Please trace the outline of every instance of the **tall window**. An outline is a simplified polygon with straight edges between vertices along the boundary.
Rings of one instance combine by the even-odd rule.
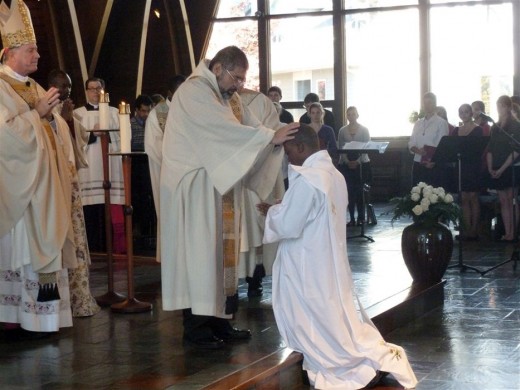
[[[303,16],[284,19],[275,19],[271,21],[270,29],[271,33],[270,39],[271,47],[271,78],[279,82],[278,86],[282,89],[284,100],[289,101],[302,100],[306,93],[313,92],[317,93],[320,88],[323,100],[334,100],[334,75],[333,62],[334,58],[332,20],[332,16]],[[307,80],[309,89],[303,93],[300,85],[301,80]]]
[[[258,23],[253,20],[242,18],[252,16],[256,11],[256,0],[252,1],[234,0],[222,0],[217,14],[217,18],[237,18],[237,20],[216,21],[212,27],[212,32],[205,58],[211,59],[219,50],[227,46],[234,45],[242,49],[248,57],[249,65],[245,87],[254,90],[259,90],[259,64],[258,41]]]
[[[481,100],[485,103],[487,112],[496,117],[496,100],[500,95],[513,95],[513,43],[512,8],[511,4],[497,4],[453,7],[436,7],[431,10],[431,89],[437,96],[437,102],[447,109],[449,122],[456,125],[459,121],[458,108],[461,104]]]
[[[417,104],[420,93],[419,58],[419,43],[418,34],[410,34],[411,29],[417,31],[419,22],[417,9],[346,14],[345,21],[345,37],[347,72],[345,80],[346,84],[346,106],[356,106],[360,115],[359,121],[369,129],[371,136],[386,136],[407,135],[411,134],[411,125],[408,118],[413,110],[418,110]]]
[[[367,126],[374,137],[409,136],[413,127],[409,120],[412,112],[420,110],[420,97],[427,87],[437,95],[439,104],[446,107],[451,124],[458,124],[457,110],[461,103],[483,100],[490,115],[496,116],[495,100],[502,94],[510,95],[514,94],[514,61],[520,49],[513,39],[514,25],[520,25],[520,16],[514,6],[519,0],[291,0],[220,0],[213,27],[207,58],[226,45],[235,44],[242,48],[249,57],[248,87],[255,89],[278,85],[283,93],[282,101],[297,119],[303,113],[302,100],[308,92],[316,92],[328,108],[333,107],[338,126],[345,124],[344,113],[347,106],[353,105],[358,108],[361,123]],[[269,68],[259,73],[258,58],[266,58]],[[333,19],[344,21],[341,31],[333,25]],[[260,46],[265,52],[259,52],[258,42],[268,43]]]

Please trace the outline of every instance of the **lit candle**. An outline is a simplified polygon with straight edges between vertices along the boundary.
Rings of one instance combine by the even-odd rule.
[[[120,129],[121,149],[121,153],[131,153],[131,136],[130,111],[130,105],[125,103],[126,102],[122,102],[119,106],[119,125]]]
[[[105,93],[104,90],[101,90],[101,93],[99,105],[99,128],[102,130],[108,130],[110,125],[109,102],[109,98],[108,93]]]

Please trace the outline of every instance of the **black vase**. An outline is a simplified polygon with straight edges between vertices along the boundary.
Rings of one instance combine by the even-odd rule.
[[[401,245],[404,261],[412,277],[415,284],[429,286],[440,282],[447,268],[451,258],[453,250],[453,237],[451,232],[448,227],[441,223],[435,222],[415,222],[404,229],[402,235]]]

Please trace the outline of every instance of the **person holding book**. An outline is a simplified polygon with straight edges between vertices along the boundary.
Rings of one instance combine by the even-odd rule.
[[[447,121],[438,116],[437,109],[436,97],[433,93],[429,92],[422,97],[422,105],[425,116],[417,121],[414,126],[408,145],[410,151],[414,156],[414,160],[412,174],[412,186],[420,182],[424,182],[435,187],[444,185],[442,170],[435,163],[431,161],[436,148],[442,137],[449,135],[449,129]]]

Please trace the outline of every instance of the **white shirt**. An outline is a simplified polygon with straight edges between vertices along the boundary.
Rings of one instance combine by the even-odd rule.
[[[449,135],[449,129],[447,121],[435,114],[429,118],[420,118],[415,124],[408,145],[409,149],[415,146],[420,149],[427,145],[437,147],[442,137]],[[421,162],[422,155],[414,153],[414,162]]]

